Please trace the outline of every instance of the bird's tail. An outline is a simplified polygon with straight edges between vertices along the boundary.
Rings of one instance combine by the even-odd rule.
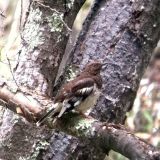
[[[57,104],[55,104],[55,107],[48,111],[36,124],[38,126],[40,126],[45,120],[46,122],[46,120],[48,117],[56,115],[59,111],[59,106],[58,108]]]

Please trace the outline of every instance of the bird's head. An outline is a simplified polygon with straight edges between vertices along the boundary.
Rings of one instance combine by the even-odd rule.
[[[84,71],[89,73],[90,74],[95,75],[100,73],[102,67],[102,63],[100,61],[96,60],[93,61],[89,63],[85,66]]]

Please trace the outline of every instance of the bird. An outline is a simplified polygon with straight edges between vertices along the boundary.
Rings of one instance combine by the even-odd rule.
[[[75,111],[81,114],[85,114],[86,112],[94,107],[100,95],[102,86],[102,78],[100,74],[102,67],[102,63],[98,60],[94,60],[86,65],[82,71],[82,72],[77,75],[74,79],[63,85],[56,96],[54,100],[54,107],[43,116],[36,124],[39,126],[49,117],[51,116],[55,118],[54,122],[64,114],[70,111]]]

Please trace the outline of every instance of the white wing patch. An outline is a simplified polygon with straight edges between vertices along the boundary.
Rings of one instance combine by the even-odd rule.
[[[86,113],[89,109],[92,109],[97,102],[98,98],[99,98],[100,92],[98,88],[94,85],[93,91],[92,91],[91,95],[86,98],[85,100],[80,103],[78,107],[74,108],[77,109],[75,110],[82,113]]]
[[[75,109],[78,108],[81,104],[84,96],[85,97],[89,97],[87,96],[94,94],[92,93],[93,91],[95,86],[90,86],[92,87],[86,87],[78,90],[75,92],[79,94],[80,95],[76,97],[76,96],[72,98],[74,99],[68,99],[64,100],[63,104],[61,108],[60,112],[57,117],[60,118],[66,111],[67,110],[71,108],[69,107],[74,107],[71,109]]]
[[[75,107],[79,105],[81,103],[82,99],[82,98],[75,103],[74,104]]]
[[[94,86],[90,86],[92,87],[86,87],[79,90],[76,92],[83,94],[81,95],[88,93],[89,93],[93,90]]]

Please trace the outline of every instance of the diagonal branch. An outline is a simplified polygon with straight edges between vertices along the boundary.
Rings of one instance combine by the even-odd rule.
[[[159,159],[160,155],[160,151],[157,150],[152,146],[148,144],[143,140],[137,137],[123,126],[124,125],[109,123],[103,123],[91,118],[84,118],[84,117],[77,114],[70,113],[70,114],[65,115],[62,119],[57,122],[56,127],[57,128],[75,136],[88,138],[96,147],[99,146],[103,151],[107,153],[109,149],[111,149],[115,151],[120,153],[126,157],[130,159],[153,160]]]
[[[20,92],[15,94],[8,90],[6,86],[2,86],[4,87],[0,87],[0,105],[4,106],[16,113],[24,117],[29,121],[35,121],[38,116],[39,116],[40,112],[42,112],[42,108],[40,106],[36,101],[31,98],[25,96],[24,94],[20,93]]]
[[[158,159],[159,156],[160,158],[160,152],[150,145],[145,142],[141,139],[137,137],[125,128],[124,126],[116,124],[99,122],[96,119],[84,117],[84,116],[74,113],[69,113],[65,115],[59,120],[56,123],[53,127],[62,131],[68,134],[70,134],[80,138],[85,138],[91,141],[94,146],[101,149],[106,153],[107,153],[109,149],[111,149],[118,152],[127,157],[131,159],[137,159],[154,160]],[[29,121],[31,122],[35,122],[38,117],[40,117],[39,113],[42,111],[41,106],[32,99],[30,102],[22,93],[17,93],[15,94],[11,92],[6,88],[8,87],[2,86],[4,87],[0,87],[0,105],[2,105],[24,117]]]

